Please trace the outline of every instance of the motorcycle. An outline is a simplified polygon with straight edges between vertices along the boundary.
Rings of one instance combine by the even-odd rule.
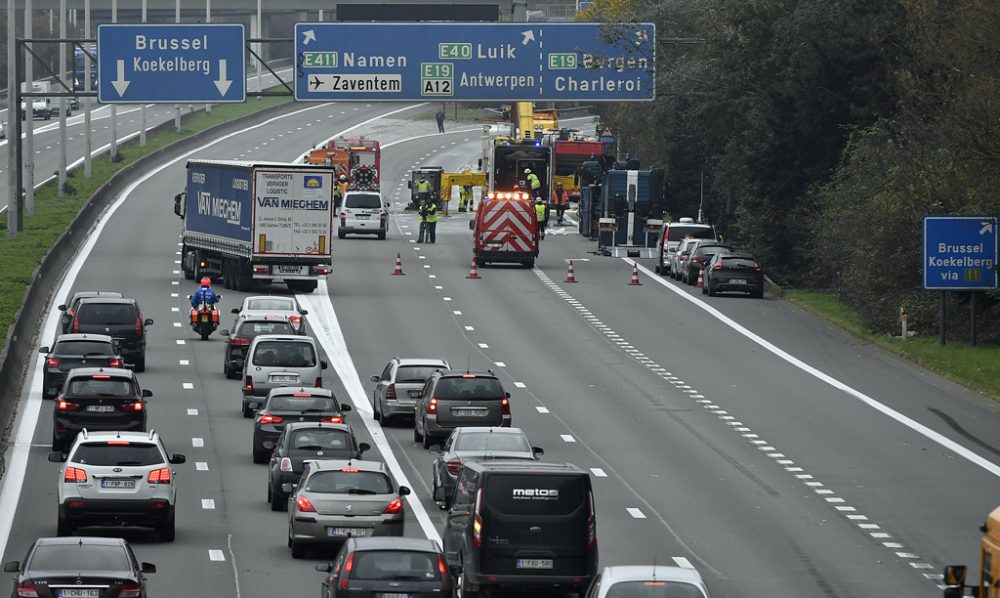
[[[219,308],[202,301],[197,308],[192,308],[190,314],[190,324],[193,330],[200,335],[202,340],[207,340],[213,331],[217,330],[219,323]],[[218,301],[222,299],[222,295],[218,295]],[[190,300],[191,295],[187,296]]]

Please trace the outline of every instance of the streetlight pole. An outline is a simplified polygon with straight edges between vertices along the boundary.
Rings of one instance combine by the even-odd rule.
[[[20,135],[19,116],[20,107],[16,102],[18,86],[16,72],[16,45],[15,0],[7,0],[7,45],[8,66],[7,70],[8,108],[8,119],[11,136]],[[20,166],[17,148],[21,145],[11,140],[8,145],[8,171],[9,203],[7,213],[7,220],[8,238],[16,237],[20,222],[19,221],[20,190],[18,186],[18,180],[17,171]]]
[[[112,160],[117,159],[117,113],[116,104],[110,104],[110,126],[111,136],[109,148],[109,154]],[[117,23],[117,0],[112,0],[111,4],[112,8],[112,23]]]
[[[34,200],[34,164],[33,131],[33,107],[34,97],[29,97],[24,100],[25,104],[25,122],[24,159],[24,206],[26,215],[33,216]],[[31,52],[32,44],[25,44],[25,73],[24,82],[26,90],[33,91],[33,64],[34,58]],[[30,39],[33,34],[32,0],[25,0],[25,18],[24,37]],[[12,13],[9,18],[13,19]],[[40,98],[44,101],[47,98]]]
[[[91,153],[92,149],[91,122],[92,98],[88,96],[83,98],[84,102],[84,137],[85,141],[84,154],[84,176],[89,179],[92,175],[92,162]],[[81,57],[84,68],[84,90],[90,93],[92,84],[91,77],[92,64],[89,52],[90,48],[86,47]],[[91,35],[91,0],[84,0],[84,37],[89,39]]]
[[[66,114],[66,110],[68,103],[68,97],[59,97],[59,131],[60,145],[58,179],[58,196],[63,197],[64,189],[66,183],[67,153]],[[66,0],[60,0],[59,15],[59,39],[66,39],[66,25],[67,17]],[[57,45],[59,56],[59,78],[66,81],[66,51],[62,42]]]
[[[140,104],[140,128],[139,141],[140,147],[146,146],[146,108],[145,104]],[[147,0],[142,0],[141,5],[141,22],[146,25],[147,22]]]

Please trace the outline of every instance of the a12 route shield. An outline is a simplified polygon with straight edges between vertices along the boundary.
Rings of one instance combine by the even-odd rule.
[[[655,24],[648,23],[619,25],[592,23],[541,24],[399,23],[297,23],[295,29],[295,100],[303,101],[359,100],[374,101],[467,100],[494,101],[647,101],[655,98]]]

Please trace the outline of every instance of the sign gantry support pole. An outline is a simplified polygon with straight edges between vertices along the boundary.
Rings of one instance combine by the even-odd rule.
[[[144,147],[146,144],[146,130],[147,126],[146,121],[146,104],[140,104],[140,128],[139,141],[140,147]],[[141,21],[143,24],[147,23],[147,0],[141,0]]]
[[[59,107],[59,134],[60,144],[58,178],[58,188],[57,193],[60,198],[64,195],[67,175],[67,144],[66,121],[66,110],[69,100],[65,97],[59,97],[58,101]],[[66,39],[66,25],[67,15],[66,0],[60,0],[59,15],[59,39]],[[59,54],[59,76],[63,81],[67,80],[66,72],[67,68],[66,49],[61,42],[57,46]]]
[[[24,176],[25,180],[23,185],[24,199],[23,214],[33,215],[34,207],[34,177],[33,98],[29,97],[25,102],[25,134],[23,155],[27,159],[23,160]],[[30,43],[25,45],[26,51],[24,57],[24,79],[26,89],[33,90],[33,75],[34,57],[30,51],[32,47]],[[24,34],[25,38],[31,38],[33,34],[32,11],[32,0],[25,0],[25,19]],[[23,221],[18,225],[23,226]],[[11,13],[10,18],[14,18]]]
[[[18,113],[20,100],[19,85],[17,78],[17,51],[15,43],[16,34],[15,9],[15,0],[7,0],[7,47],[8,65],[7,74],[8,104],[8,119],[10,127],[11,141],[8,146],[8,170],[9,204],[7,212],[7,226],[9,238],[15,238],[21,227],[20,216],[21,203],[20,182],[20,143],[14,142],[14,138],[20,140],[21,120]],[[8,68],[13,64],[16,68]],[[14,118],[9,117],[14,114]]]
[[[92,156],[91,118],[92,102],[91,97],[84,97],[84,136],[85,140],[84,157],[84,176],[89,179],[92,175]],[[88,47],[84,47],[82,57],[84,65],[84,91],[89,92],[93,91],[91,77],[93,65],[91,54]],[[91,29],[91,0],[85,0],[84,9],[84,37],[90,38],[92,34]]]
[[[117,106],[113,103],[110,107],[110,126],[111,136],[109,150],[109,154],[113,162],[117,157]],[[117,23],[117,0],[112,0],[112,23]],[[99,49],[98,54],[100,60],[101,53]]]

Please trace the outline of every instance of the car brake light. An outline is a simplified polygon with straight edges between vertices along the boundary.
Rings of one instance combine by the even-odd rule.
[[[510,415],[510,408],[509,401],[507,398],[503,398],[501,402],[502,408],[502,414],[505,415]]]
[[[463,466],[461,461],[456,459],[457,460],[448,461],[446,465],[448,473],[453,476],[458,476],[461,471]]]
[[[247,338],[239,337],[231,337],[230,342],[232,345],[239,346],[250,346],[251,340]]]
[[[297,509],[301,512],[316,512],[314,507],[311,502],[307,497],[303,496],[299,496],[296,500]]]
[[[111,367],[121,367],[122,364],[120,359],[116,358],[110,358],[108,362],[108,366]]]
[[[60,363],[60,359],[58,358],[48,358],[47,361],[47,366],[50,367],[58,367]]]
[[[482,489],[478,489],[475,506],[475,513],[473,525],[473,532],[472,541],[475,548],[481,548],[482,543],[483,527],[484,527],[481,515],[481,507]]]
[[[340,588],[345,591],[348,587],[350,573],[353,568],[354,553],[349,554],[344,566],[344,568],[340,580]]]
[[[694,262],[701,263],[702,261],[703,260],[699,257],[695,256],[691,258],[691,261]]]
[[[39,595],[33,583],[27,582],[18,585],[16,589],[16,598],[37,598]]]
[[[246,391],[250,391],[251,393],[254,389],[252,376],[247,375],[245,378],[244,389]]]
[[[390,382],[386,389],[385,400],[396,400],[397,396],[396,393],[395,384]]]
[[[759,272],[760,271],[762,271],[762,268],[760,264],[756,262],[755,263],[755,270]]]
[[[723,266],[722,264],[722,260],[720,260],[713,266],[713,270],[721,270]]]
[[[79,319],[75,317],[74,317],[73,321],[72,330],[74,333],[78,333],[79,331],[80,326]]]
[[[644,581],[644,586],[649,587],[665,587],[667,583],[660,581],[646,581],[645,583]]]
[[[110,380],[112,376],[105,374],[94,374],[93,376],[92,374],[92,379],[99,380]]]
[[[144,405],[142,401],[131,401],[123,404],[122,407],[124,411],[140,412],[144,410]]]
[[[298,326],[301,322],[301,317],[299,316],[293,315],[289,317],[289,320],[293,325]]]
[[[58,400],[56,405],[56,409],[60,411],[70,411],[77,410],[80,408],[80,404],[70,402],[63,399]]]
[[[289,457],[283,457],[280,462],[280,470],[284,472],[289,472],[293,471],[292,463]]]
[[[143,325],[141,317],[137,314],[135,322],[135,330],[137,337],[142,337],[143,333]]]
[[[292,397],[303,398],[310,398],[314,396],[313,394],[309,393],[293,393]]]
[[[476,378],[476,375],[474,374],[464,374],[463,373],[462,378]]]
[[[279,416],[275,416],[271,414],[265,412],[260,414],[260,424],[274,424],[283,422],[283,418]]]
[[[319,420],[324,423],[340,424],[344,423],[343,417],[338,415],[339,416],[333,416],[326,418]]]
[[[171,470],[168,468],[160,468],[149,472],[147,479],[148,484],[171,484]]]
[[[427,409],[428,414],[436,414],[438,411],[438,401],[436,397],[432,397],[428,404]]]
[[[107,446],[129,446],[131,441],[124,440],[113,440],[105,442]]]
[[[322,388],[322,377],[317,377],[315,381],[315,385],[313,385],[317,388]]]
[[[448,571],[445,559],[443,555],[439,554],[438,553],[437,557],[438,571],[443,577]]]
[[[89,480],[85,470],[73,467],[67,467],[64,474],[64,482],[69,483],[73,482],[78,483],[85,483]]]
[[[396,497],[392,499],[383,512],[383,514],[397,514],[403,511],[403,505],[401,497]]]
[[[119,598],[141,598],[141,594],[142,590],[141,587],[133,583],[127,583],[122,585],[118,593]]]
[[[341,472],[350,473],[357,473],[361,471],[357,468],[345,467],[340,470]]]

